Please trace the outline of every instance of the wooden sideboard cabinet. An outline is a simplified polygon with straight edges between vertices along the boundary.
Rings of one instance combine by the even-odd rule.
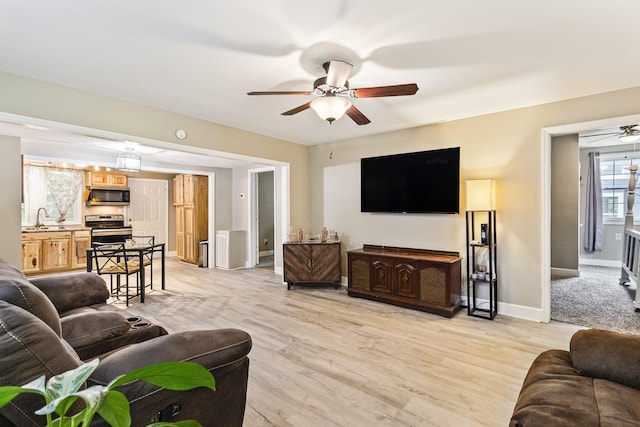
[[[284,280],[287,284],[289,290],[293,284],[316,283],[330,283],[335,285],[336,289],[340,286],[341,282],[340,249],[340,242],[322,243],[283,243],[283,258]]]
[[[360,249],[348,252],[348,295],[375,300],[438,314],[447,317],[451,317],[462,307],[461,288],[461,259],[458,252],[440,251],[370,245],[365,245]]]

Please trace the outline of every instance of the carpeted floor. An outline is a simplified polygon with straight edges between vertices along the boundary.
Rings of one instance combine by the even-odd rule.
[[[551,285],[551,319],[588,327],[596,327],[630,333],[640,334],[640,312],[636,312],[633,302],[636,290],[636,285],[623,286],[619,284],[620,268],[601,267],[581,265],[580,270],[581,276],[569,278],[552,278]]]

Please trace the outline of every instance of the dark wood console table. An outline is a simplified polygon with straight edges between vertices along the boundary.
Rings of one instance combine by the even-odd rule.
[[[442,315],[451,318],[461,307],[461,259],[458,252],[440,251],[371,245],[365,245],[362,249],[348,251],[348,295],[370,299]]]
[[[284,280],[287,284],[288,290],[294,285],[313,283],[328,283],[333,284],[336,289],[340,287],[341,281],[340,252],[340,242],[316,243],[296,243],[288,242],[283,244],[283,260]]]

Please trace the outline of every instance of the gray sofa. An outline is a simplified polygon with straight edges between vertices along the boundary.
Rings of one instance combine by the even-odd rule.
[[[48,378],[79,366],[83,361],[98,357],[101,363],[87,381],[88,385],[104,385],[116,377],[141,367],[165,361],[189,361],[198,363],[209,369],[216,379],[216,392],[202,388],[183,392],[169,391],[137,380],[119,388],[131,403],[132,426],[145,426],[153,421],[172,421],[195,419],[205,426],[219,426],[238,427],[242,425],[245,408],[249,361],[248,356],[252,343],[249,334],[236,329],[224,329],[167,334],[163,328],[139,318],[128,317],[105,303],[108,293],[105,282],[98,276],[90,273],[44,277],[29,281],[19,271],[0,259],[0,385],[23,385],[44,374]],[[39,426],[47,424],[43,418],[35,415],[34,411],[43,406],[42,397],[33,395],[20,395],[0,411],[0,426]],[[105,425],[101,419],[96,419],[92,425]]]
[[[640,336],[624,334],[599,329],[577,331],[571,339],[569,351],[557,350],[549,350],[542,353],[534,360],[523,383],[510,423],[511,427],[548,426],[578,426],[582,427],[599,426],[640,426]]]

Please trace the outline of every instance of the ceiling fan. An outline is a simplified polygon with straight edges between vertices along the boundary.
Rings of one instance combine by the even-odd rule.
[[[588,138],[595,137],[604,137],[608,136],[617,135],[621,142],[630,143],[640,140],[640,129],[637,129],[638,123],[633,125],[620,126],[620,132],[613,132],[597,134],[587,135],[583,136]],[[600,138],[591,141],[588,143],[594,143],[605,138]]]
[[[311,108],[324,120],[332,122],[342,117],[346,113],[357,125],[366,125],[371,121],[358,109],[351,103],[350,98],[365,98],[412,95],[417,92],[418,86],[414,83],[408,84],[350,89],[348,79],[353,66],[346,62],[338,60],[331,60],[324,63],[323,67],[327,75],[315,80],[313,91],[270,91],[248,92],[247,95],[315,95],[317,99],[280,114],[288,116],[293,115]]]

